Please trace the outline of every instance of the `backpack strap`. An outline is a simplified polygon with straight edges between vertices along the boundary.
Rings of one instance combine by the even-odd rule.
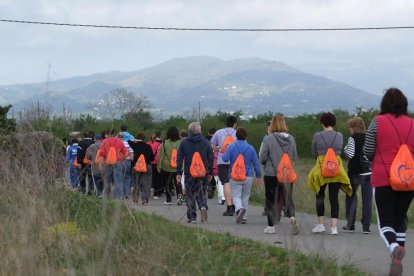
[[[410,136],[412,128],[412,120],[410,120],[410,128],[406,139],[404,143],[403,143],[400,135],[398,131],[398,130],[395,125],[392,121],[388,116],[384,115],[386,117],[393,127],[400,141],[400,144],[406,144],[408,140],[408,139]]]
[[[246,153],[249,151],[250,147],[250,145],[248,145],[247,149],[242,153],[241,152],[239,148],[235,142],[234,144],[239,152],[240,155],[241,153],[243,156],[244,158],[245,154]],[[251,162],[249,162],[247,168],[246,166],[246,171],[248,171],[249,167],[249,166]],[[251,161],[251,159],[248,160]]]
[[[291,144],[289,144],[288,148],[285,152],[282,146],[274,133],[272,134],[274,135],[272,135],[275,139],[279,145],[283,153],[288,153]],[[275,168],[274,163],[272,159],[272,155],[268,155],[270,156],[270,160],[272,164],[272,167]]]
[[[400,147],[403,143],[399,134],[398,130],[395,125],[390,118],[389,118],[385,115],[384,115],[388,120],[393,127],[400,141]],[[386,168],[386,166],[380,150],[378,146],[378,143],[376,143],[376,149],[378,152],[381,160],[385,168]],[[410,120],[410,129],[407,136],[405,143],[409,140],[408,139],[410,136],[412,128],[412,120]],[[388,178],[390,177],[390,173],[389,170],[386,169],[386,172],[388,176]]]
[[[272,135],[275,137],[275,138],[281,149],[283,153],[288,153],[288,152],[290,148],[291,144],[290,142],[287,149],[285,152],[281,144],[277,138],[275,134]]]
[[[337,135],[338,132],[335,132],[335,135],[333,140],[330,147],[329,145],[328,147],[328,145],[325,140],[322,134],[322,132],[319,132],[319,133],[323,140],[325,144],[328,148],[332,148],[333,145],[336,139]]]

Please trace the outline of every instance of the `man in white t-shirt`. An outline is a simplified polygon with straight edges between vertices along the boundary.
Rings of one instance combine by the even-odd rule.
[[[235,207],[232,200],[232,193],[229,178],[229,170],[230,166],[229,162],[225,162],[221,159],[224,153],[223,150],[226,147],[225,142],[227,136],[232,136],[235,143],[236,139],[237,118],[231,115],[226,118],[226,127],[215,132],[211,140],[211,144],[214,151],[218,152],[218,175],[221,182],[224,188],[224,194],[227,207],[226,211],[223,214],[223,216],[233,216],[235,212]]]

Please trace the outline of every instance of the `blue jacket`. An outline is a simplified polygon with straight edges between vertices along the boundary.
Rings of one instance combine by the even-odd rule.
[[[190,135],[187,139],[181,141],[178,149],[177,156],[177,174],[180,175],[183,173],[183,161],[184,163],[184,173],[186,177],[190,175],[190,167],[193,155],[197,151],[200,153],[206,169],[207,175],[212,175],[212,171],[214,158],[213,151],[211,146],[210,141],[205,138],[200,134]]]
[[[257,178],[261,178],[261,171],[259,163],[257,154],[254,148],[244,140],[238,140],[233,144],[229,145],[226,151],[223,156],[223,161],[227,162],[230,161],[229,177],[231,172],[233,165],[237,158],[241,152],[244,156],[245,163],[246,169],[246,177],[253,177],[253,168]]]

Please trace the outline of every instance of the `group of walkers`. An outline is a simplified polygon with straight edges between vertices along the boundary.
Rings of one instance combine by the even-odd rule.
[[[147,205],[153,189],[153,200],[165,195],[164,205],[172,205],[172,196],[177,195],[178,203],[187,202],[187,223],[196,223],[199,210],[201,222],[208,223],[207,197],[211,198],[213,193],[212,183],[216,183],[218,194],[217,203],[226,205],[223,216],[235,216],[236,224],[246,224],[248,220],[248,211],[250,194],[253,183],[261,184],[263,165],[265,193],[265,213],[267,217],[267,227],[263,230],[267,235],[276,233],[276,225],[283,215],[289,218],[293,235],[299,234],[300,229],[295,213],[293,190],[295,180],[287,180],[280,175],[294,173],[294,168],[285,164],[285,158],[294,162],[298,157],[294,136],[290,135],[284,117],[276,114],[268,123],[267,131],[258,153],[247,141],[247,130],[237,126],[237,117],[227,116],[225,127],[216,131],[211,129],[207,138],[202,136],[201,126],[199,122],[190,123],[187,131],[179,132],[176,127],[169,127],[163,140],[159,131],[147,141],[144,133],[138,132],[134,138],[124,125],[117,134],[113,131],[95,135],[87,131],[81,141],[74,140],[67,150],[67,159],[70,164],[70,179],[72,187],[90,195],[94,188],[98,197],[119,199],[131,197],[136,204],[141,193],[142,205]],[[352,232],[356,230],[357,191],[361,186],[362,200],[362,230],[365,235],[370,233],[372,198],[375,202],[379,232],[391,254],[390,275],[400,275],[402,271],[402,260],[405,254],[405,241],[407,226],[407,212],[414,195],[414,189],[400,190],[393,187],[390,180],[390,168],[401,144],[406,144],[412,153],[414,149],[413,123],[407,112],[408,101],[398,88],[389,88],[382,98],[380,114],[372,120],[367,131],[363,119],[355,116],[346,123],[351,134],[344,148],[343,133],[335,131],[336,117],[332,112],[323,112],[319,119],[322,130],[314,134],[311,146],[311,153],[316,163],[307,176],[308,187],[315,192],[317,223],[311,232],[316,233],[326,232],[325,217],[325,191],[328,187],[331,213],[330,234],[338,236],[339,190],[346,193],[346,223],[342,231]],[[341,157],[342,151],[349,160],[346,171]],[[114,153],[115,162],[107,162]],[[409,171],[414,168],[402,168]],[[113,197],[111,191],[114,186]]]

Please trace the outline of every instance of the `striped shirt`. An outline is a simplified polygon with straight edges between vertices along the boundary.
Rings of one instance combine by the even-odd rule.
[[[351,137],[349,137],[348,142],[349,143],[345,146],[344,151],[348,158],[348,159],[352,159],[354,157],[355,153],[355,140]]]
[[[366,133],[365,138],[365,143],[363,149],[363,151],[369,160],[373,160],[375,154],[376,142],[376,138],[378,127],[376,116],[371,122]]]

